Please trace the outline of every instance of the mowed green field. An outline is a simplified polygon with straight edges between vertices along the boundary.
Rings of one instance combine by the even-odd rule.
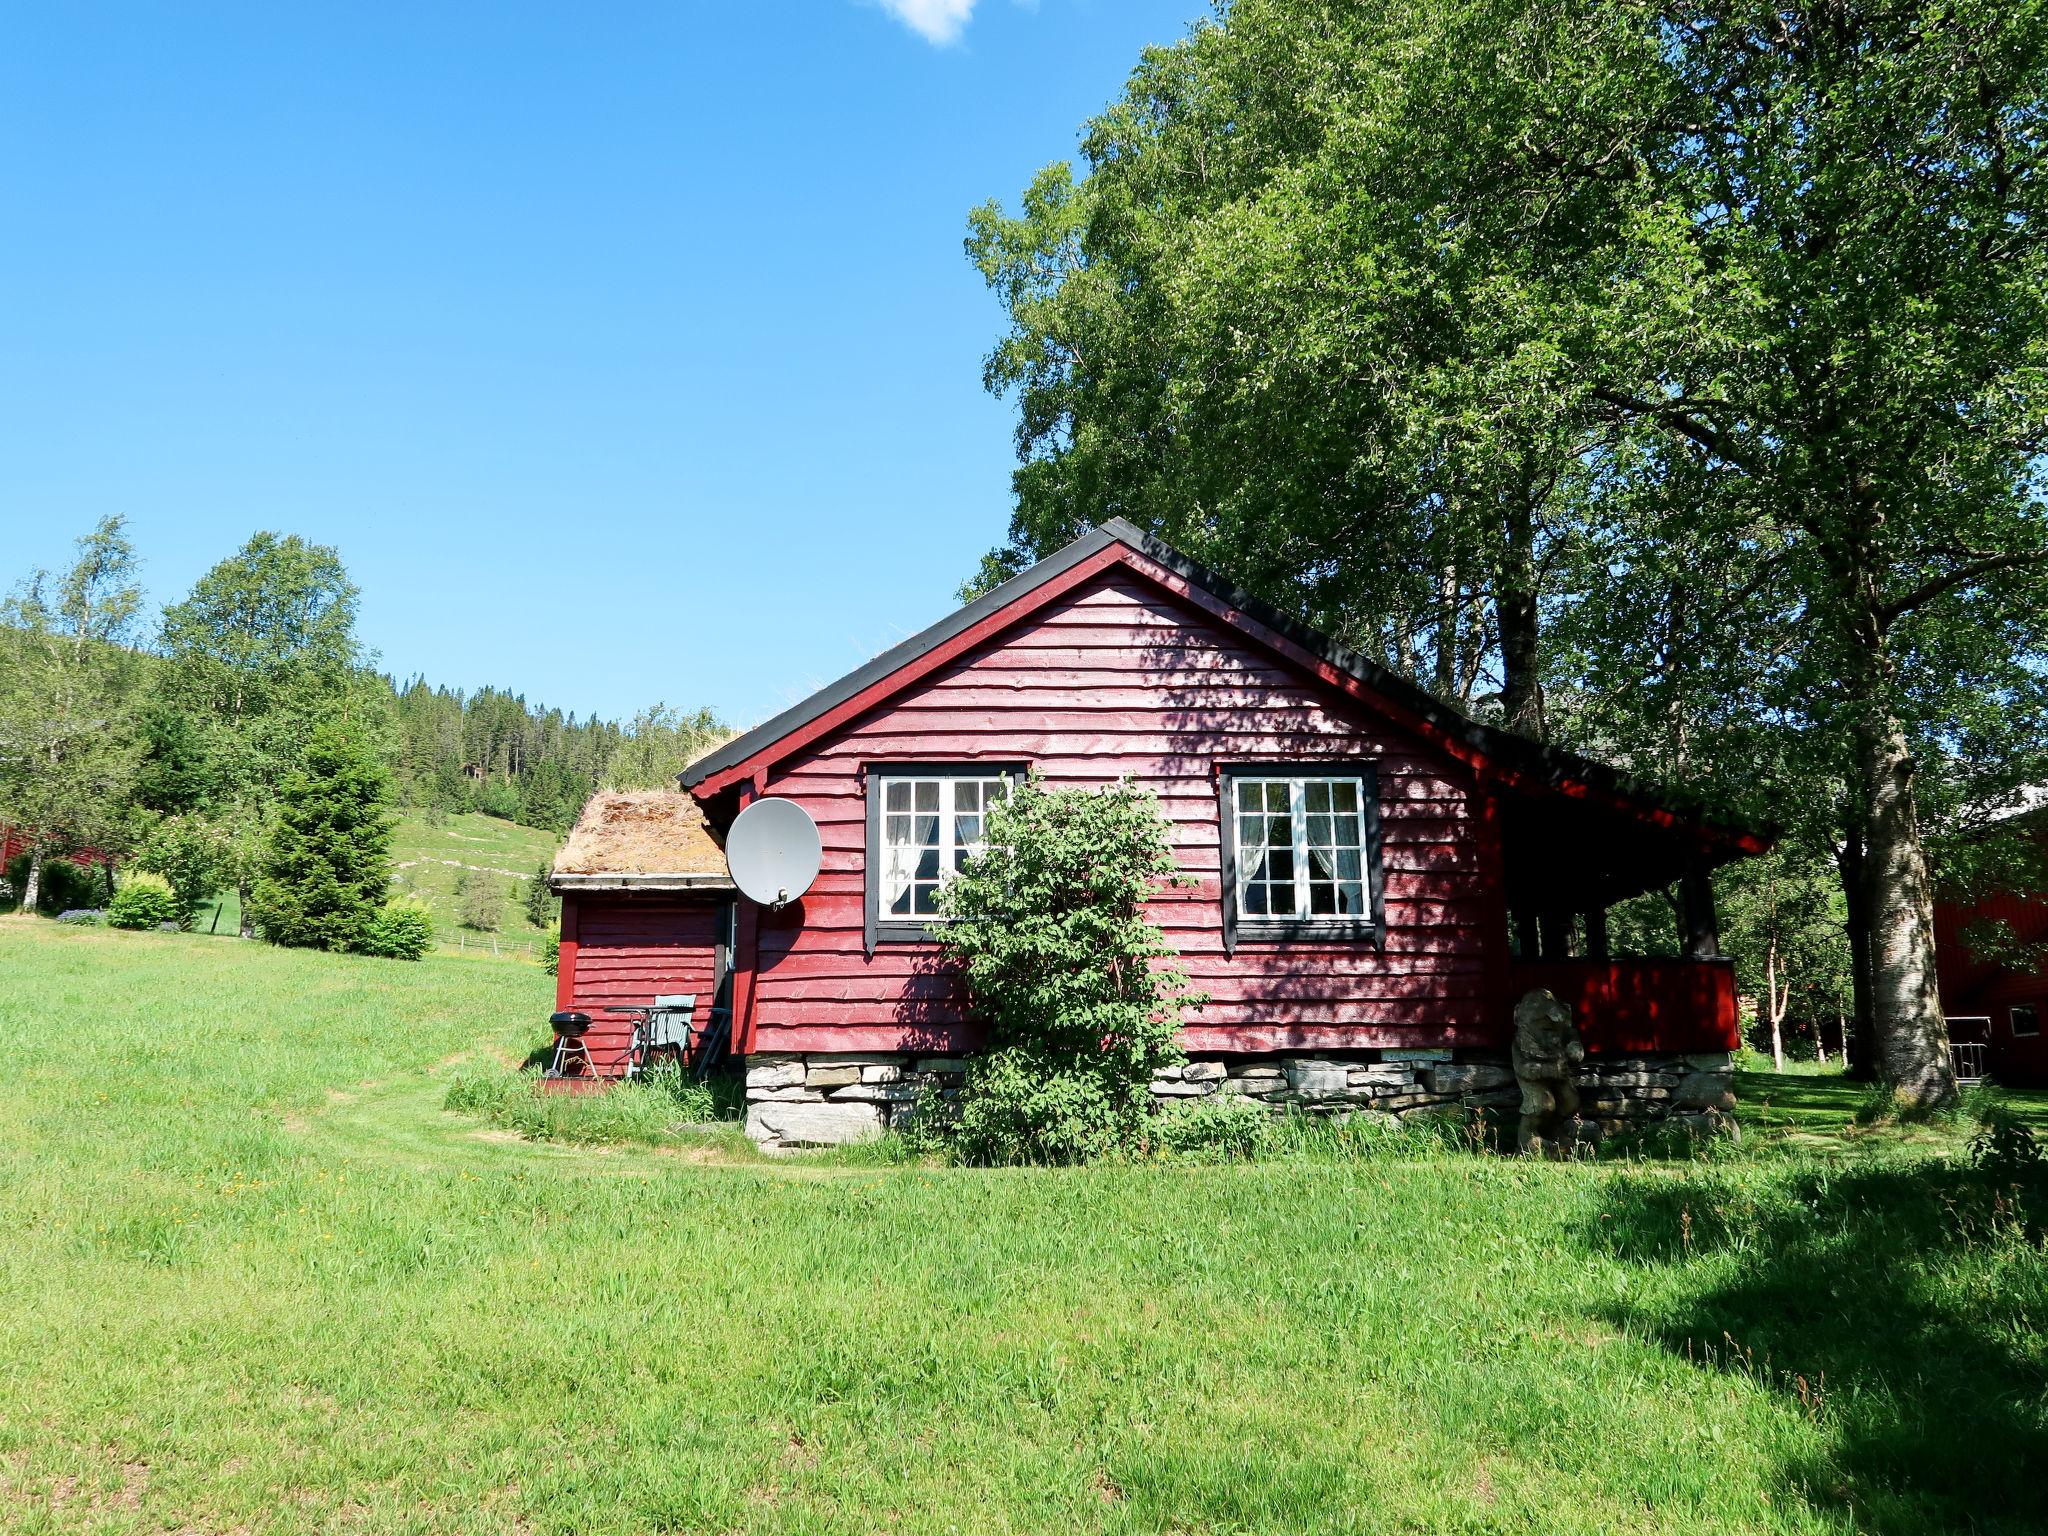
[[[1543,1166],[1452,1151],[1251,1167],[1149,1165],[1052,1172],[853,1167],[694,1151],[576,1149],[510,1140],[440,1108],[463,1057],[520,1058],[544,1033],[548,978],[526,967],[354,960],[188,936],[71,930],[20,918],[0,923],[0,1045],[14,1069],[0,1124],[0,1530],[33,1531],[494,1532],[2034,1531],[2042,1527],[2048,1276],[2025,1227],[1946,1162],[1961,1132],[1856,1133],[1853,1093],[1818,1078],[1746,1085],[1773,1106],[1740,1153],[1707,1162]]]

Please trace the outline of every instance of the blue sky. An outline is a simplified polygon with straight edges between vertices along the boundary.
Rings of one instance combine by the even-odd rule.
[[[1072,153],[1080,123],[1114,96],[1143,45],[1180,38],[1205,0],[769,0],[592,6],[167,4],[17,6],[0,66],[0,586],[65,559],[76,536],[108,512],[128,517],[153,602],[176,600],[204,568],[261,527],[337,545],[364,593],[362,634],[387,669],[465,688],[494,683],[565,708],[618,716],[658,700],[757,721],[936,618],[1008,520],[1012,411],[980,390],[980,361],[1002,328],[1000,310],[960,251],[968,209],[993,195],[1011,202],[1040,164]]]

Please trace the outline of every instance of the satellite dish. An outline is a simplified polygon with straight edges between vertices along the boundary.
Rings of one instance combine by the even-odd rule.
[[[816,878],[821,865],[822,849],[820,833],[810,814],[794,801],[767,797],[743,808],[726,835],[725,849],[729,872],[741,892],[756,902],[778,908],[801,897]]]

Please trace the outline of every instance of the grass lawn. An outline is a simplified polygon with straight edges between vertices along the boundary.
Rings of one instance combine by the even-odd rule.
[[[525,1142],[440,1108],[464,1057],[520,1058],[543,1034],[550,984],[538,970],[435,958],[417,966],[11,919],[0,923],[0,1045],[15,1068],[0,1127],[0,1530],[34,1531],[545,1532],[2036,1531],[2048,1520],[2044,1258],[2015,1215],[1948,1161],[1963,1131],[1853,1128],[1858,1091],[1831,1079],[1751,1077],[1746,1147],[1699,1162],[1543,1166],[1454,1152],[1345,1162],[1002,1173],[761,1160],[710,1146],[612,1150]]]

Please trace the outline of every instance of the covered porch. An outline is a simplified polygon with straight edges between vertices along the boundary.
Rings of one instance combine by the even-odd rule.
[[[1711,876],[1715,866],[1768,849],[1769,837],[1682,816],[1617,793],[1560,794],[1550,785],[1547,793],[1502,793],[1496,801],[1510,939],[1505,1008],[1536,987],[1549,990],[1571,1009],[1589,1052],[1729,1052],[1740,1045],[1733,961],[1721,956]],[[1653,891],[1670,901],[1674,942],[1641,947],[1609,930],[1614,906]]]

